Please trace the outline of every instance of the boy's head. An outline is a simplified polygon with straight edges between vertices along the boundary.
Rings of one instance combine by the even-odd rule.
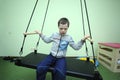
[[[69,27],[69,23],[70,24],[68,19],[66,18],[61,18],[58,22],[59,33],[63,35],[66,34],[67,31]]]

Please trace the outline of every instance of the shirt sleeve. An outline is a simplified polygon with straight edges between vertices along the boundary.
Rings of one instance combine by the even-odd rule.
[[[76,44],[75,43],[72,38],[71,36],[69,43],[70,46],[75,50],[79,50],[81,48],[85,41],[81,40]]]
[[[53,34],[49,37],[48,37],[45,35],[41,34],[40,36],[45,43],[49,43],[53,41],[52,36],[53,38]]]

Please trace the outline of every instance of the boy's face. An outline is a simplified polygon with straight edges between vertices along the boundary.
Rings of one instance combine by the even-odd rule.
[[[68,24],[60,24],[58,28],[59,28],[59,33],[62,35],[66,34],[68,29]]]

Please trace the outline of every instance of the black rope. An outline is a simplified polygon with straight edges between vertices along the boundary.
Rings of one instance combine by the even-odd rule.
[[[43,22],[42,25],[41,32],[42,34],[43,30],[46,18],[47,14],[50,1],[51,0],[48,0],[46,9]],[[36,53],[37,53],[37,49],[41,38],[40,39],[40,35],[39,38],[37,42],[36,47],[34,51]]]
[[[90,37],[92,39],[91,31],[90,24],[89,20],[87,7],[86,0],[84,0],[85,8],[86,14],[88,25]]]
[[[87,18],[88,25],[90,37],[92,39],[91,31],[90,24],[89,20],[87,7],[86,0],[84,0],[85,10]],[[95,57],[94,50],[94,49],[92,41],[91,44],[93,54],[94,66],[96,61]],[[96,68],[96,67],[95,66],[95,68]]]
[[[36,0],[33,10],[31,15],[26,29],[25,32],[27,32],[29,27],[34,13],[38,2],[38,0]],[[20,57],[23,53],[23,49],[26,37],[26,35],[24,35],[24,37],[21,49],[19,53]]]
[[[82,4],[83,6],[82,1],[83,0],[80,0],[81,9],[82,21],[83,29],[84,37],[86,33],[85,32],[85,27],[84,24],[85,26],[84,20],[83,9]],[[87,58],[88,58],[88,49],[86,41],[85,42],[85,47]],[[90,59],[86,59],[88,60]]]

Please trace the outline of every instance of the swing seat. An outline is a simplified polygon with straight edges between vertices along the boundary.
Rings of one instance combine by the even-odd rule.
[[[102,77],[98,71],[95,71],[94,67],[95,69],[95,67],[93,63],[89,61],[84,61],[76,58],[66,57],[67,63],[67,72],[66,72],[68,76],[72,76],[74,77],[81,78],[89,80],[102,80]],[[41,61],[47,56],[46,54],[38,53],[31,52],[30,54],[26,55],[27,56],[20,58],[22,59],[18,59],[15,63],[18,67],[19,66],[30,68],[35,69],[37,68],[37,64]],[[54,68],[52,67],[50,67],[48,71],[51,72]]]

